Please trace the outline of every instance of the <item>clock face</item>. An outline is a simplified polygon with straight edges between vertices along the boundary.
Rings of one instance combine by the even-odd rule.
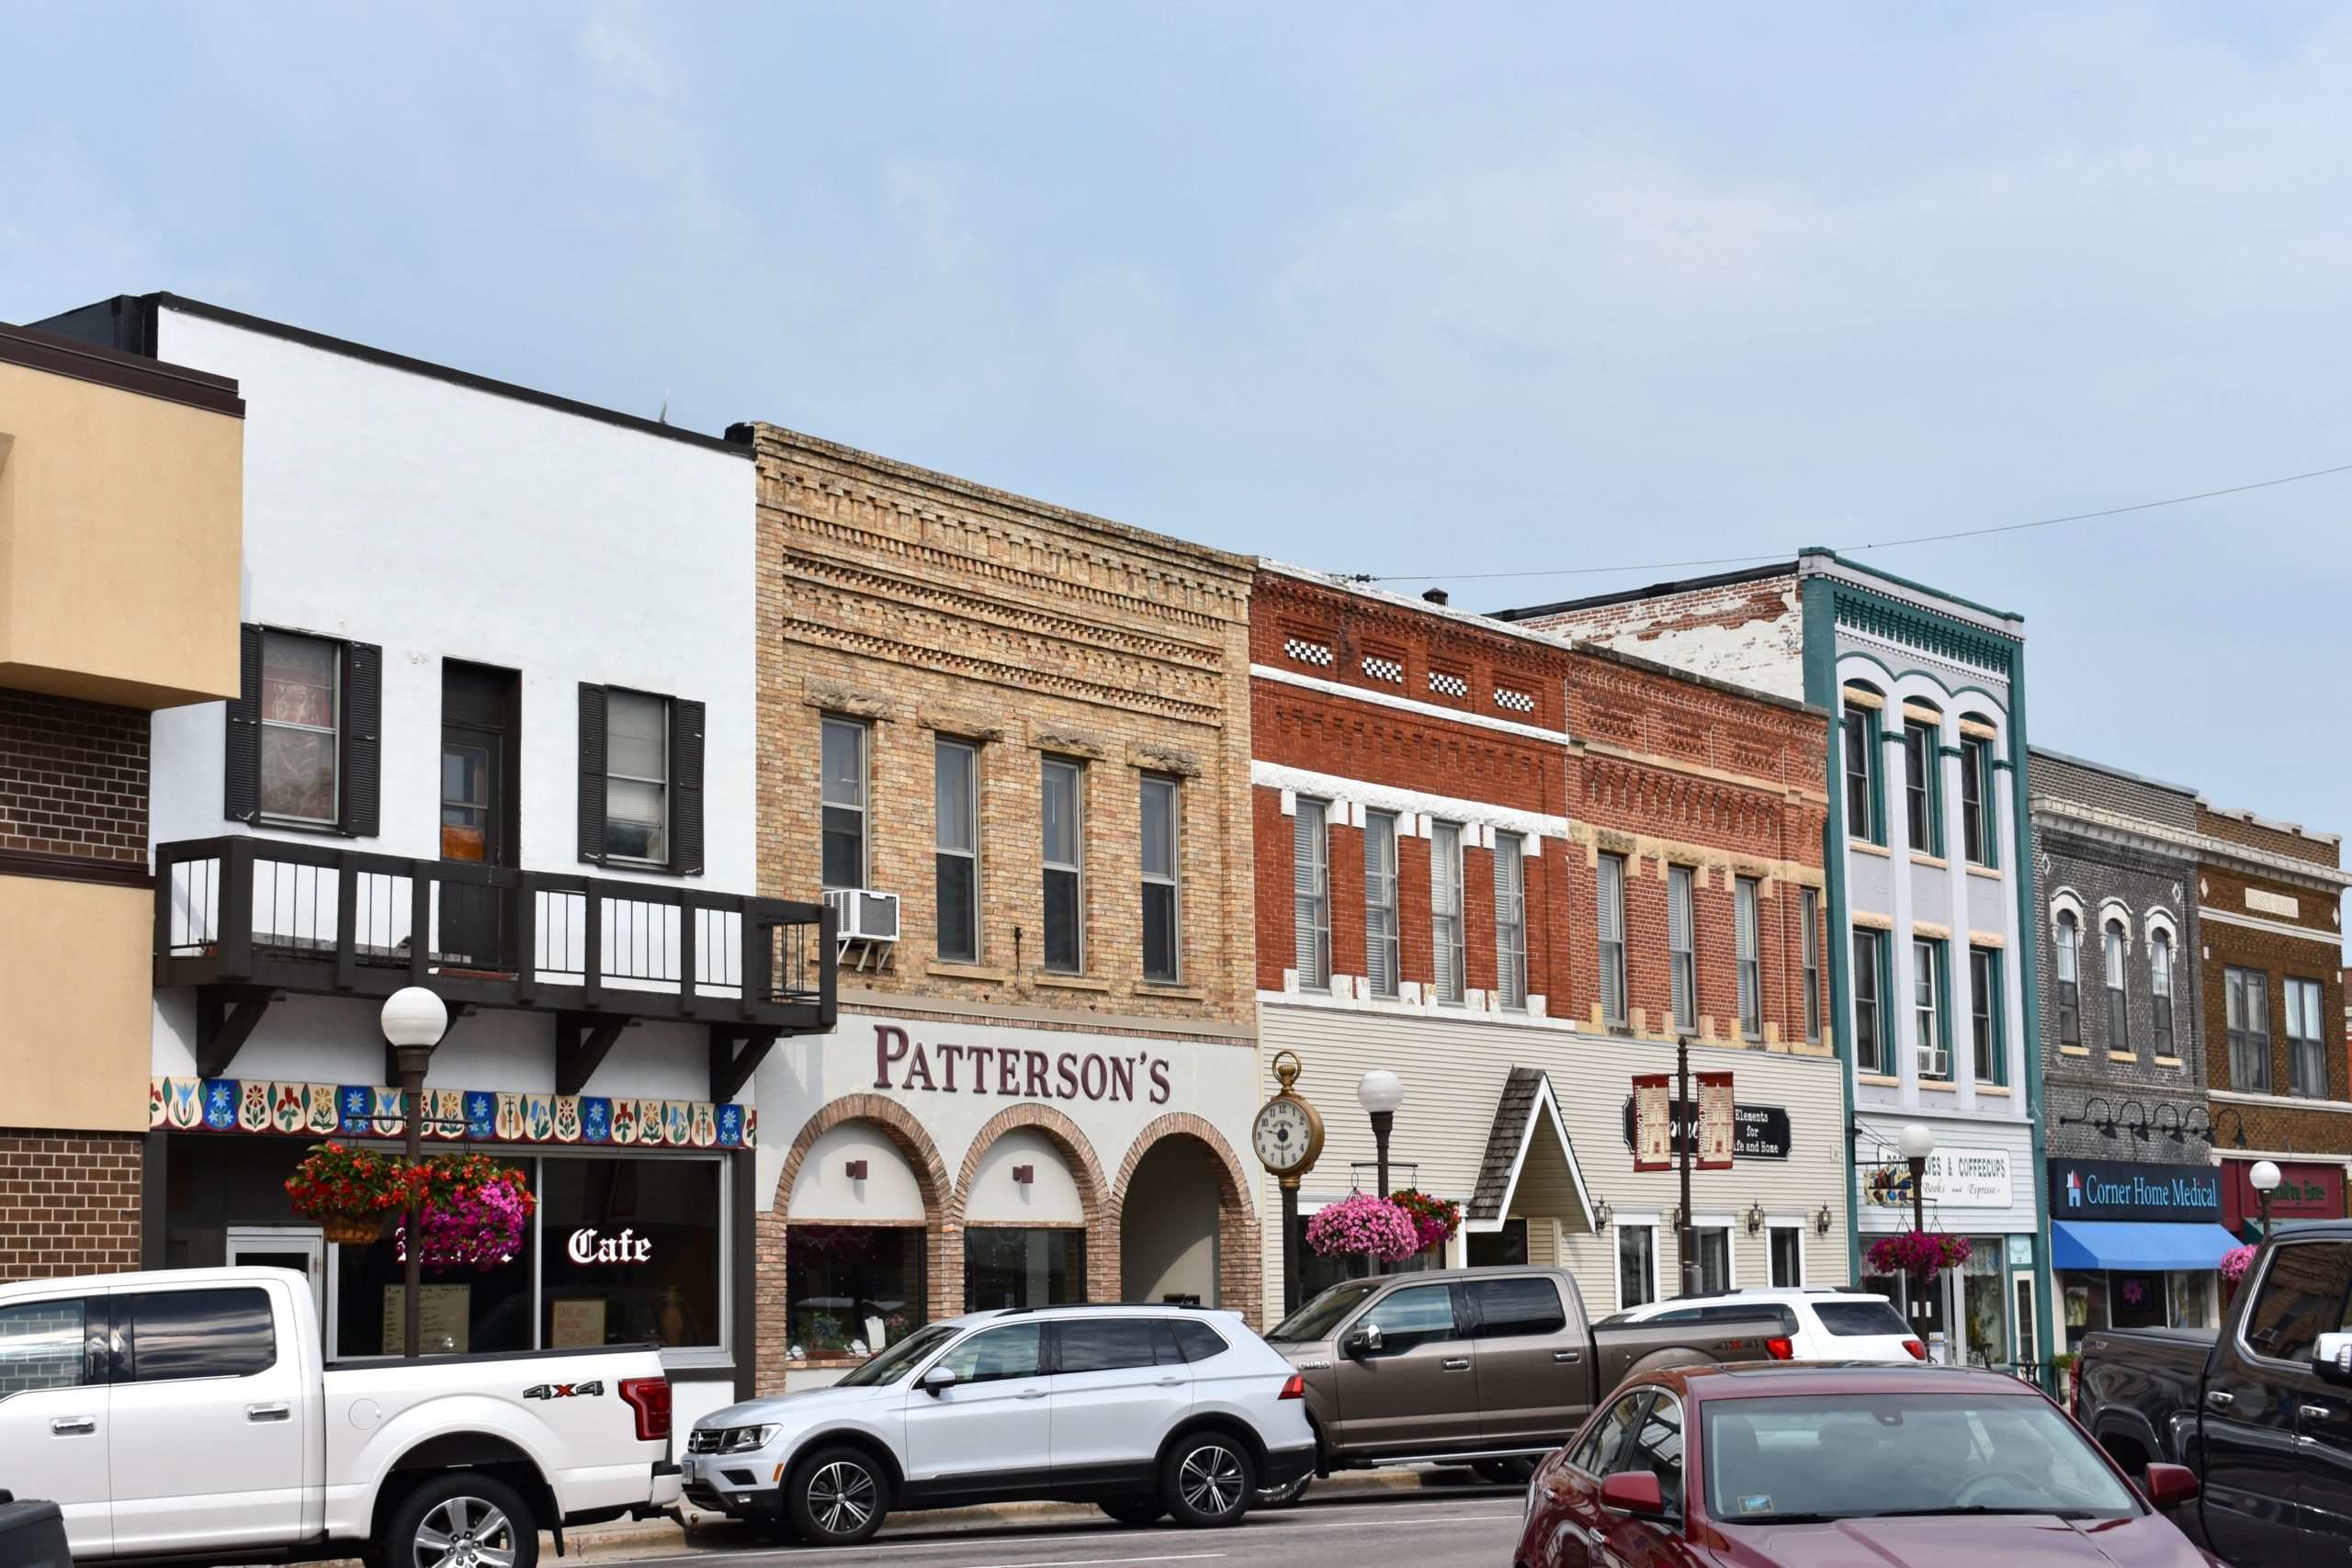
[[[1280,1174],[1299,1168],[1312,1156],[1312,1132],[1308,1114],[1303,1106],[1293,1100],[1277,1099],[1267,1103],[1258,1113],[1253,1129],[1253,1146],[1261,1161],[1270,1169]]]

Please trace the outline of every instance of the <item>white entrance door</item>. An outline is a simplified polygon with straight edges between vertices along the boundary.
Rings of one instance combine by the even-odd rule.
[[[228,1229],[225,1262],[229,1264],[281,1268],[302,1275],[309,1284],[313,1306],[322,1310],[325,1293],[324,1269],[325,1245],[322,1234],[313,1227],[234,1226]]]

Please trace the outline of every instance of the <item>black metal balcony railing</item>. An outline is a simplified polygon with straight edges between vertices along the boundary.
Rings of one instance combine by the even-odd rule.
[[[823,906],[648,883],[403,858],[243,836],[167,843],[156,851],[155,986],[201,987],[232,998],[282,992],[379,998],[410,984],[428,985],[448,1003],[602,1016],[705,1021],[740,1040],[825,1031],[835,1020],[836,949]]]

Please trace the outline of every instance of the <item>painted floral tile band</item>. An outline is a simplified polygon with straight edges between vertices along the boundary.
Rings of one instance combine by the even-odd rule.
[[[429,1141],[475,1141],[708,1148],[756,1147],[756,1109],[741,1105],[635,1098],[430,1089],[424,1091],[424,1137]],[[150,1130],[232,1132],[317,1136],[401,1137],[406,1133],[401,1091],[382,1086],[157,1077],[150,1079]]]

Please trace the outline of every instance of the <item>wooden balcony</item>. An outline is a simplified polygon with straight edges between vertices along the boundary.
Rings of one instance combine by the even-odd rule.
[[[680,886],[415,860],[240,835],[163,845],[157,850],[153,984],[198,991],[198,1074],[222,1077],[271,1002],[290,993],[379,999],[409,984],[429,987],[458,1014],[483,1008],[542,1011],[554,1021],[558,1093],[576,1094],[629,1024],[642,1019],[702,1023],[709,1030],[713,1102],[731,1100],[775,1039],[831,1030],[836,1018],[836,949],[831,915],[821,905],[713,892]]]

